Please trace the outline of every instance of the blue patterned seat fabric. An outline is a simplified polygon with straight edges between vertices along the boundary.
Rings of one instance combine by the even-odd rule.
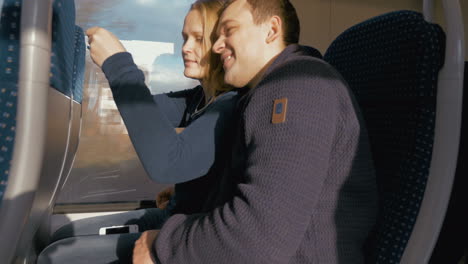
[[[17,99],[17,89],[19,65],[19,39],[21,8],[22,0],[4,0],[1,12],[0,25],[0,201],[2,200],[8,181],[8,177],[12,155],[15,136]],[[80,103],[82,99],[82,91],[84,76],[85,54],[85,47],[83,30],[75,25],[75,12],[74,1],[64,0],[55,0],[53,4],[53,28],[51,66],[51,75],[50,82],[52,87]]]
[[[53,4],[53,15],[52,24],[53,28],[52,37],[51,75],[50,83],[53,88],[81,103],[82,99],[82,87],[84,72],[84,62],[85,54],[84,35],[82,29],[75,25],[75,8],[74,1],[64,0],[55,0]]]
[[[4,0],[1,11],[0,26],[0,203],[4,194],[7,185],[14,144],[16,123],[17,87],[19,63],[19,32],[21,9],[21,1],[17,0]]]
[[[379,16],[354,26],[342,33],[331,45],[324,56],[325,60],[338,69],[350,86],[360,106],[368,129],[377,176],[380,196],[380,209],[378,221],[366,247],[370,263],[399,263],[413,228],[423,197],[430,166],[433,144],[438,73],[443,63],[445,44],[445,36],[440,26],[425,22],[421,14],[413,11],[396,11]]]
[[[80,103],[82,102],[83,92],[83,88],[85,68],[85,64],[86,48],[83,29],[75,25],[75,47],[73,68],[72,79],[72,91],[73,91],[72,95],[74,100]]]

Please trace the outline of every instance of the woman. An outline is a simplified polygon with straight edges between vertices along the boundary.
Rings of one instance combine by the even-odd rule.
[[[191,7],[185,19],[183,31],[184,43],[182,50],[185,68],[184,76],[200,80],[201,85],[189,90],[174,93],[152,96],[144,83],[144,75],[134,64],[131,56],[113,34],[103,28],[92,28],[87,31],[90,47],[90,54],[94,62],[103,69],[111,87],[116,103],[128,130],[131,139],[143,165],[151,178],[159,182],[176,183],[174,196],[169,190],[159,197],[160,202],[164,201],[164,196],[172,196],[166,209],[148,209],[80,220],[62,227],[53,235],[52,244],[41,253],[38,263],[59,263],[66,262],[68,257],[80,255],[82,262],[110,262],[115,260],[130,261],[134,242],[140,234],[122,234],[118,236],[97,236],[99,228],[117,225],[130,224],[138,225],[140,231],[159,229],[168,217],[175,213],[192,213],[203,212],[203,204],[208,198],[208,192],[216,183],[216,172],[224,168],[224,162],[229,158],[230,147],[222,138],[229,138],[233,127],[232,123],[237,97],[223,82],[223,73],[220,58],[211,52],[211,47],[214,42],[214,30],[223,1],[217,0],[198,0]],[[89,255],[89,250],[99,251]],[[87,250],[80,254],[77,250]]]
[[[127,127],[132,142],[149,176],[154,180],[161,183],[182,183],[175,186],[178,203],[169,203],[170,207],[176,206],[175,212],[192,213],[200,210],[201,204],[195,205],[193,201],[203,201],[213,180],[209,178],[220,166],[220,162],[226,159],[225,146],[222,139],[229,138],[231,119],[235,102],[235,92],[226,92],[230,88],[224,85],[222,66],[219,56],[211,53],[211,47],[214,40],[213,32],[223,1],[205,1],[195,1],[185,19],[183,31],[184,43],[182,50],[185,68],[184,76],[200,80],[201,86],[185,91],[160,95],[152,97],[144,83],[144,77],[131,60],[131,55],[127,53],[115,36],[102,28],[92,28],[87,31],[90,41],[90,54],[94,61],[101,66],[109,81],[115,101]]]

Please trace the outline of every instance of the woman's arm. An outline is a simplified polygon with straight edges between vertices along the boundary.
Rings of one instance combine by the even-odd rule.
[[[102,68],[103,67],[103,63],[118,53],[126,53],[126,50],[118,38],[111,32],[103,28],[97,27],[93,27],[86,30],[87,37],[88,35],[89,53],[91,58],[96,65]],[[182,91],[180,92],[156,95],[153,97],[163,108],[169,111],[165,113],[170,122],[179,127],[184,112],[186,108],[186,98],[190,96],[187,91]],[[132,70],[131,64],[129,64],[130,67],[122,69],[115,68],[116,63],[107,63],[106,67],[108,72],[120,72],[128,70]],[[147,88],[144,84],[140,90],[146,92]],[[149,98],[148,93],[144,93],[142,96]],[[135,92],[139,92],[138,88]]]
[[[114,99],[125,123],[135,149],[142,163],[150,177],[157,182],[166,183],[178,183],[188,181],[205,175],[214,163],[217,146],[221,144],[219,135],[223,132],[225,126],[229,124],[235,105],[235,93],[229,93],[220,97],[206,109],[204,113],[178,134],[174,125],[164,113],[166,112],[162,104],[152,97],[144,82],[144,75],[135,65],[129,53],[117,53],[103,63],[103,70],[113,91]]]

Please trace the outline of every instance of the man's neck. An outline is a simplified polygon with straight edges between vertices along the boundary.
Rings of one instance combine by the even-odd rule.
[[[263,78],[266,71],[281,53],[284,49],[285,48],[283,48],[267,62],[262,68],[254,77],[248,84],[247,87],[250,89],[255,88]]]

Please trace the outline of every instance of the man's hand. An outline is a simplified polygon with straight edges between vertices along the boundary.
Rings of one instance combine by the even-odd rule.
[[[126,50],[121,43],[117,37],[106,29],[98,27],[91,27],[86,32],[87,37],[88,35],[88,39],[90,50],[90,55],[93,61],[100,67],[102,67],[103,62],[108,58],[113,55],[120,52],[125,52]]]
[[[141,237],[135,242],[135,246],[133,252],[133,263],[136,264],[152,264],[156,263],[154,258],[151,253],[152,251],[153,244],[159,232],[159,230],[150,230],[142,233]]]
[[[170,200],[172,195],[174,195],[175,189],[174,191],[174,187],[169,187],[157,194],[156,201],[157,207],[161,209],[165,209],[167,206]]]

